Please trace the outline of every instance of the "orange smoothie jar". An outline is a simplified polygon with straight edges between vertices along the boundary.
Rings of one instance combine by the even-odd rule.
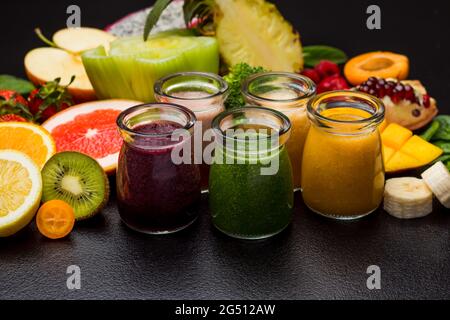
[[[384,118],[384,105],[380,100],[367,94],[350,91],[334,91],[319,95],[309,101],[307,108],[308,116],[311,122],[311,127],[305,143],[302,166],[302,186],[304,203],[313,211],[324,216],[341,220],[350,220],[360,218],[369,214],[377,209],[382,201],[385,181],[384,168],[382,157],[381,139],[378,127]]]
[[[276,110],[286,115],[289,119],[292,125],[291,132],[291,136],[286,146],[293,168],[293,174],[294,190],[297,191],[301,189],[301,170],[304,144],[310,127],[310,123],[307,117],[306,108],[307,103],[316,93],[316,86],[312,80],[304,76],[295,73],[275,72],[266,72],[251,76],[244,81],[242,88],[242,92],[247,103],[251,105],[257,105]]]

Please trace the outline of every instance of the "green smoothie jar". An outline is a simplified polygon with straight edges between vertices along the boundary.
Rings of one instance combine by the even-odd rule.
[[[279,233],[288,226],[292,218],[293,200],[293,180],[291,162],[284,144],[289,140],[291,126],[290,121],[283,113],[267,108],[250,106],[224,112],[215,117],[212,123],[215,139],[215,152],[209,179],[209,198],[213,224],[219,230],[232,237],[243,239],[261,239],[270,237]]]

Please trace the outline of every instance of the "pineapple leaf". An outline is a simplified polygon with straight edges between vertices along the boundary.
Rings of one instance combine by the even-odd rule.
[[[144,41],[147,41],[149,35],[151,31],[158,21],[162,13],[173,0],[158,0],[153,7],[153,8],[148,15],[145,23],[144,32]]]

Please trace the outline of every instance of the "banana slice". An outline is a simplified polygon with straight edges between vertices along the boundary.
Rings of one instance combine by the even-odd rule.
[[[384,209],[391,215],[397,218],[404,219],[409,219],[423,217],[431,213],[432,211],[433,195],[431,191],[422,179],[419,179],[411,177],[406,177],[402,178],[395,178],[387,180],[386,182],[384,198]]]
[[[424,172],[421,175],[424,181],[427,185],[432,191],[444,207],[450,208],[450,174],[446,166],[440,161],[435,164]]]

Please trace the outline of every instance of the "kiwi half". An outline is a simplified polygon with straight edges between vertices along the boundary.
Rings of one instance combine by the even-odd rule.
[[[91,217],[100,212],[107,202],[109,197],[109,183],[106,174],[96,160],[84,154],[76,152],[62,152],[56,154],[47,162],[42,170],[43,186],[43,191],[42,202],[56,199],[65,201],[73,207],[76,220],[83,220]]]

